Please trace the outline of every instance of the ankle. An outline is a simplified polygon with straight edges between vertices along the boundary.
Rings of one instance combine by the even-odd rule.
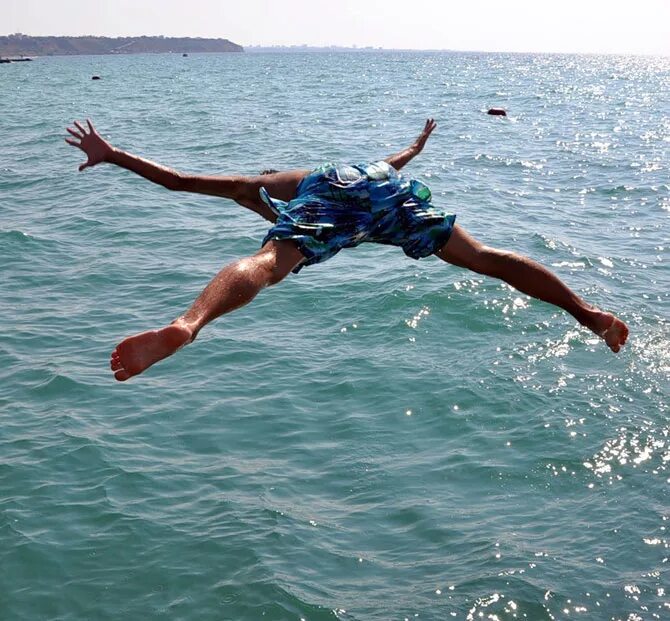
[[[185,316],[181,316],[172,321],[170,325],[175,326],[189,335],[189,339],[186,344],[193,342],[195,339],[201,327],[196,325],[194,322],[186,320]]]
[[[614,316],[610,313],[603,311],[596,307],[590,306],[587,311],[585,311],[582,319],[578,318],[579,322],[597,335],[602,337],[605,332],[610,328],[614,321]]]

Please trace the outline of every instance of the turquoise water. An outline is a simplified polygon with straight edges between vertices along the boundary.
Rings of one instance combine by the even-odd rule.
[[[444,620],[670,619],[670,423],[670,252],[670,59],[650,58],[402,53],[47,58],[0,68],[0,619]],[[111,165],[77,173],[82,154],[63,143],[65,125],[89,115],[114,144],[181,170],[212,173],[315,166],[323,161],[379,159],[411,143],[429,115],[440,127],[408,171],[431,186],[435,200],[458,213],[459,223],[488,244],[521,251],[549,265],[585,298],[624,317],[632,330],[628,346],[616,357],[567,315],[498,283],[430,259],[414,262],[394,248],[366,245],[309,268],[260,295],[251,305],[208,326],[195,344],[124,385],[114,382],[108,368],[109,353],[123,336],[165,324],[183,311],[221,265],[256,250],[266,223],[226,200],[167,192]],[[506,120],[483,113],[494,104],[509,109]]]

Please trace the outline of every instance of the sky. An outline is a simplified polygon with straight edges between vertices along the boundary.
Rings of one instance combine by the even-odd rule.
[[[0,36],[17,32],[32,35],[77,35],[122,36],[155,35],[224,38],[245,46],[258,45],[368,46],[395,49],[439,49],[491,51],[656,54],[670,55],[670,0],[483,0],[166,0],[0,0]]]

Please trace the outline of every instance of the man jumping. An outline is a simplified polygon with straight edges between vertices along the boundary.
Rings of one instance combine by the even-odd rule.
[[[420,181],[401,175],[398,171],[422,150],[437,123],[429,119],[420,135],[412,146],[379,162],[362,165],[325,165],[313,171],[297,170],[251,176],[204,176],[183,174],[115,148],[101,137],[89,121],[87,130],[76,120],[66,141],[85,152],[88,160],[79,167],[80,171],[104,162],[115,164],[171,190],[195,192],[231,199],[273,223],[257,253],[229,264],[216,275],[186,312],[166,327],[137,334],[122,341],[112,353],[110,365],[116,379],[125,382],[194,340],[201,329],[216,318],[247,304],[265,287],[278,283],[292,271],[297,272],[305,266],[324,261],[343,249],[365,242],[374,242],[399,246],[409,256],[416,259],[434,254],[445,262],[503,280],[521,292],[564,309],[580,323],[602,338],[613,352],[618,352],[628,338],[628,328],[623,321],[586,303],[549,270],[529,258],[483,245],[455,223],[455,216],[433,206],[429,188]]]

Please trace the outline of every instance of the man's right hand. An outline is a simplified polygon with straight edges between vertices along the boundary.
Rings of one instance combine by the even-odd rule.
[[[429,118],[426,122],[424,128],[422,132],[417,139],[414,146],[419,152],[422,151],[427,141],[431,134],[437,126],[437,124],[433,118]]]
[[[89,130],[88,134],[78,121],[74,121],[75,128],[68,127],[67,131],[76,139],[64,138],[67,143],[80,149],[87,155],[87,161],[79,166],[79,171],[83,171],[85,168],[94,166],[102,162],[106,161],[113,152],[113,147],[98,134],[90,120],[86,120]]]
[[[425,123],[423,130],[414,143],[409,147],[385,159],[385,161],[398,171],[422,151],[428,139],[438,124],[430,117]]]

